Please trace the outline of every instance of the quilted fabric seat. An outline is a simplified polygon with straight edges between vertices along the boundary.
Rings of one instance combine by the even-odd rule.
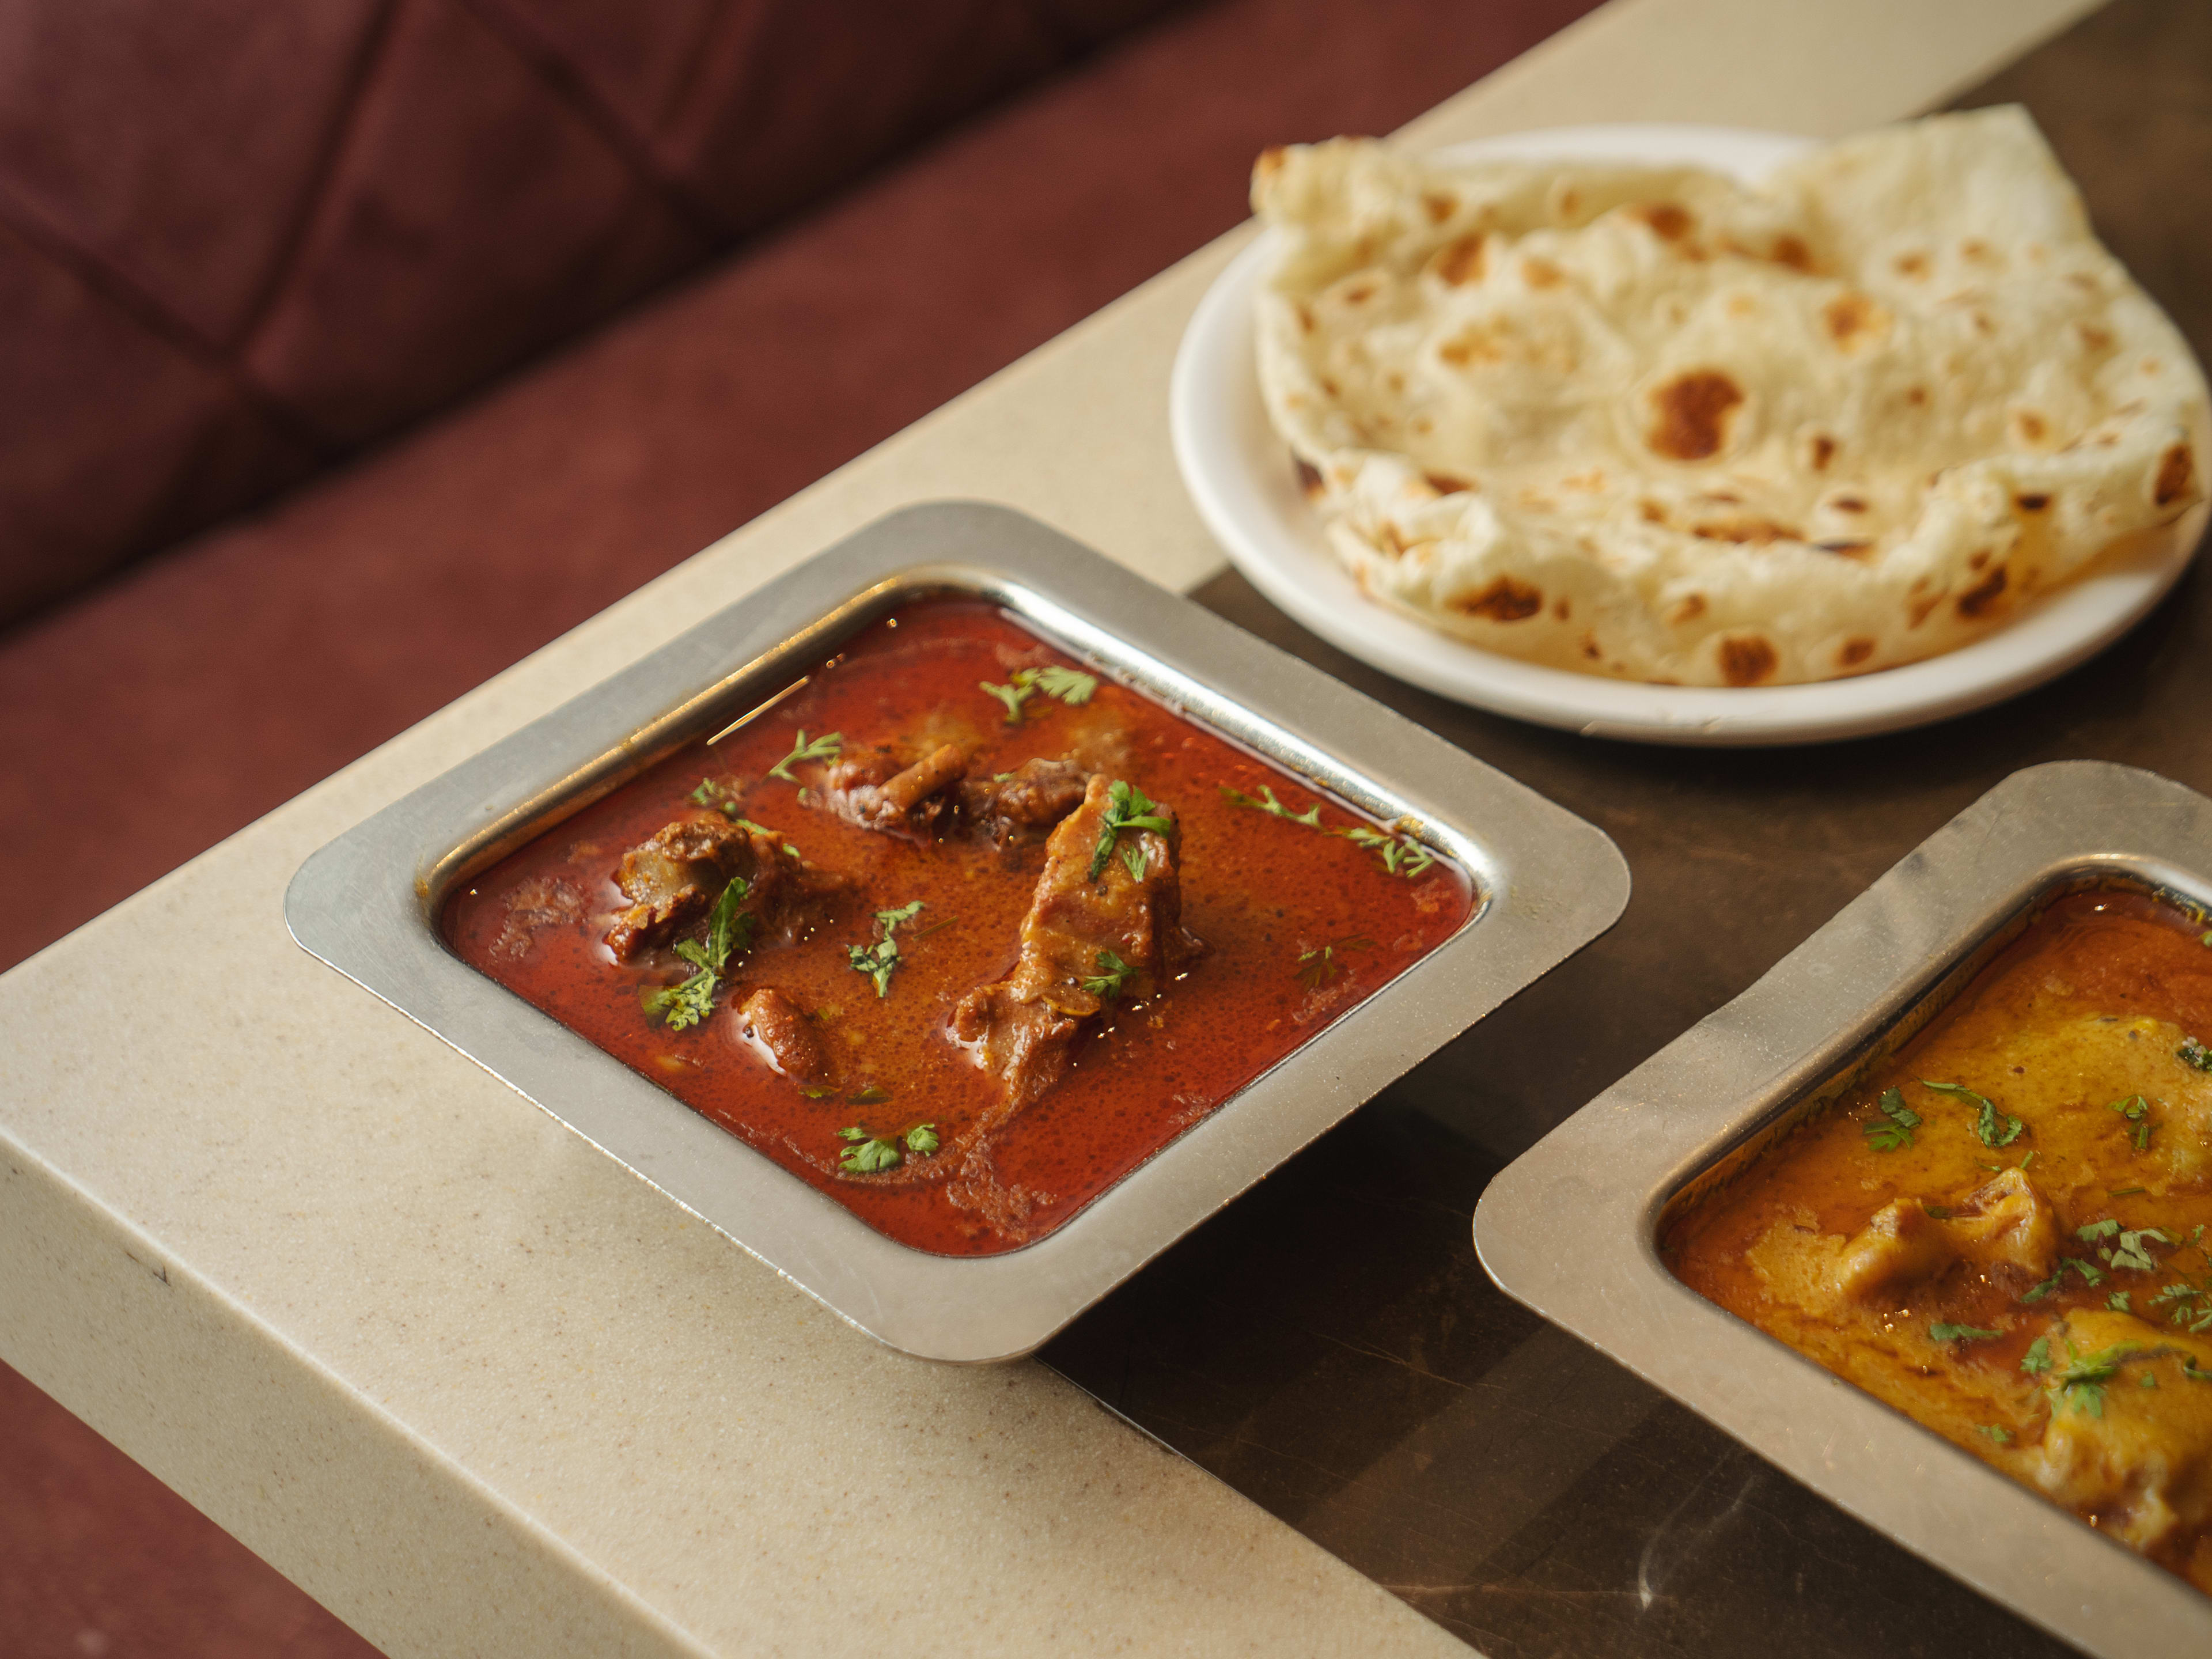
[[[243,0],[17,0],[0,9],[0,623],[262,497],[472,388],[1017,84],[1033,80],[1176,0],[319,0],[298,6]]]

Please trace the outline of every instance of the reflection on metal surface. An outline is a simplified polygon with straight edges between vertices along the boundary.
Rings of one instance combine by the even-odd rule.
[[[1603,834],[1387,709],[1047,529],[1005,509],[963,504],[910,508],[867,528],[349,831],[307,860],[287,895],[287,919],[301,945],[429,1029],[860,1328],[895,1347],[931,1358],[979,1362],[1021,1355],[1434,1049],[1612,924],[1627,899],[1626,867]],[[605,1054],[459,962],[438,939],[433,919],[447,890],[677,750],[718,731],[835,652],[841,641],[911,599],[946,591],[989,597],[1065,649],[1384,820],[1409,817],[1475,878],[1479,908],[1457,934],[1130,1175],[1055,1233],[1023,1249],[982,1260],[930,1256],[892,1243]]]
[[[1663,1267],[1654,1246],[1663,1212],[1696,1196],[1923,1027],[2051,892],[2082,883],[2121,883],[2203,900],[2212,893],[2212,801],[2150,774],[2102,763],[2059,763],[2016,773],[1917,848],[1753,987],[1583,1108],[1506,1170],[1486,1191],[1476,1213],[1476,1248],[1500,1287],[1666,1390],[1812,1488],[1982,1591],[2094,1655],[2203,1651],[2212,1640],[2212,1602],[2180,1581],[1689,1289]],[[1576,1215],[1582,1247],[1570,1259],[1547,1246],[1561,1214]]]

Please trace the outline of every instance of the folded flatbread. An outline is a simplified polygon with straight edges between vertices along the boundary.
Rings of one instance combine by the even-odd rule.
[[[2199,500],[2211,430],[2203,375],[2173,325],[2094,236],[2075,189],[2024,111],[2012,107],[1934,117],[1864,134],[1809,154],[1752,188],[1704,169],[1560,162],[1425,165],[1364,139],[1268,151],[1255,171],[1254,205],[1286,244],[1257,308],[1263,395],[1342,560],[1370,595],[1479,646],[1556,666],[1655,682],[1745,686],[1818,680],[1889,667],[1956,647],[2106,554],[2176,520]]]

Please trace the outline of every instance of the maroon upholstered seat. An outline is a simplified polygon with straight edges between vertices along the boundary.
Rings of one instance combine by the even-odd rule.
[[[11,0],[0,23],[0,624],[123,562],[240,508],[472,388],[980,105],[1181,0],[660,0],[650,5],[592,0],[175,0],[126,7],[70,0]]]

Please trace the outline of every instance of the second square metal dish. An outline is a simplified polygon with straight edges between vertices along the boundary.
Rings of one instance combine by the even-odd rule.
[[[1759,981],[1569,1119],[1492,1182],[1476,1212],[1476,1244],[1486,1267],[1508,1292],[1674,1395],[1822,1495],[2015,1611],[2093,1654],[2130,1656],[2212,1650],[2212,1600],[1692,1290],[1663,1265],[1655,1247],[1665,1212],[1728,1157],[1821,1106],[1941,1011],[2045,898],[2073,884],[2109,883],[2174,896],[2201,908],[2212,895],[2212,802],[2161,778],[2117,765],[2068,762],[2017,773],[1938,832]],[[1562,1218],[1574,1221],[1575,1250],[1557,1249]]]
[[[1000,508],[963,504],[912,508],[867,528],[340,836],[305,864],[288,895],[287,917],[300,943],[443,1038],[864,1330],[908,1352],[952,1360],[992,1360],[1025,1353],[1145,1262],[1440,1045],[1611,924],[1627,899],[1626,868],[1603,834],[1387,709],[1035,522]],[[435,918],[453,886],[665,757],[762,704],[905,600],[946,592],[985,597],[1097,668],[1384,820],[1407,818],[1474,876],[1481,902],[1457,934],[1240,1092],[1046,1238],[1002,1255],[962,1259],[928,1255],[892,1242],[608,1054],[460,962],[440,939]]]

